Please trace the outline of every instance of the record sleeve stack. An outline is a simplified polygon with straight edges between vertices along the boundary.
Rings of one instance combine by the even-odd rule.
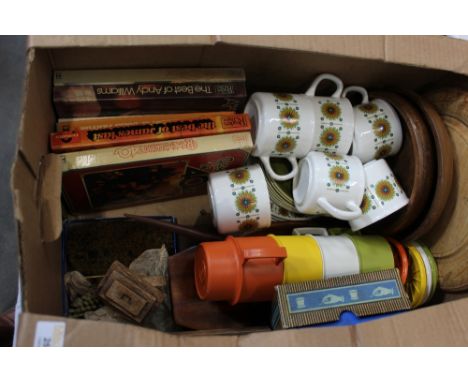
[[[161,201],[198,195],[206,193],[206,181],[208,173],[242,166],[246,162],[253,147],[250,130],[251,124],[248,115],[242,113],[246,98],[245,74],[243,69],[229,68],[187,68],[183,69],[144,69],[55,71],[54,76],[53,98],[58,120],[55,132],[50,134],[51,151],[60,155],[63,163],[63,194],[70,212],[78,213],[109,209],[135,204]]]

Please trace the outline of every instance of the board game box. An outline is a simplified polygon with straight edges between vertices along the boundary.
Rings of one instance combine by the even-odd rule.
[[[250,131],[244,132],[189,138],[158,142],[154,142],[59,154],[63,163],[62,193],[71,213],[82,213],[123,207],[129,205],[162,201],[204,194],[207,192],[206,185],[208,173],[239,167],[245,164],[253,147]]]

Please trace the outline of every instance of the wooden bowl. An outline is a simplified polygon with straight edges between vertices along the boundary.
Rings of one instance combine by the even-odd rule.
[[[451,192],[453,180],[454,149],[447,129],[442,118],[433,105],[421,96],[411,91],[400,91],[400,93],[416,107],[417,107],[424,119],[432,135],[432,143],[436,153],[435,189],[428,203],[425,214],[411,227],[405,233],[405,241],[415,240],[429,233],[439,220],[445,210]]]

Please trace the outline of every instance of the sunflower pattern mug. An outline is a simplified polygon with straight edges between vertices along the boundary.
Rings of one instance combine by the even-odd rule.
[[[363,165],[357,157],[311,151],[300,163],[298,173],[293,182],[293,194],[295,206],[298,211],[304,214],[316,215],[325,213],[341,220],[348,220],[356,218],[362,214],[359,206],[363,198],[365,179]]]
[[[244,110],[251,118],[253,129],[253,137],[255,145],[252,155],[258,157],[262,162],[265,169],[272,178],[279,181],[292,179],[297,172],[297,158],[303,158],[311,149],[313,132],[311,122],[313,118],[310,103],[310,97],[301,94],[271,93],[257,92],[251,96]],[[271,167],[270,157],[281,157],[286,159],[291,163],[292,169],[288,174],[280,175]]]
[[[403,133],[401,123],[397,113],[389,103],[381,99],[374,99],[370,102],[366,89],[358,86],[350,86],[343,90],[343,99],[350,92],[354,92],[359,93],[362,97],[362,103],[354,107],[355,121],[354,135],[352,149],[352,154],[360,158],[364,164],[374,159],[379,159],[393,155],[399,152],[403,141]]]
[[[278,116],[280,123],[277,129],[276,135],[276,139],[274,147],[271,151],[271,155],[291,155],[298,146],[298,142],[300,141],[302,132],[299,124],[302,111],[302,108],[297,96],[285,93],[273,93],[274,99],[278,112]]]
[[[312,146],[312,150],[345,155],[349,152],[352,144],[354,129],[354,116],[352,106],[349,100],[345,98],[341,98],[343,87],[343,82],[337,77],[331,74],[322,74],[316,78],[307,92],[306,95],[311,97],[312,105],[314,112],[314,133]],[[326,80],[332,81],[336,86],[336,90],[330,97],[316,96],[317,88],[320,83]]]
[[[343,83],[339,78],[331,74],[322,74],[315,79],[308,91],[304,94],[267,93],[261,92],[254,93],[247,102],[244,112],[250,115],[253,128],[253,137],[255,145],[252,155],[260,159],[271,178],[278,181],[283,181],[291,179],[297,174],[298,168],[297,158],[303,158],[312,150],[332,153],[345,154],[349,152],[352,143],[354,124],[354,117],[351,103],[347,98],[340,98],[343,88]],[[275,172],[270,163],[270,157],[283,157],[291,163],[292,168],[289,173],[282,175]],[[335,92],[329,97],[316,96],[318,85],[325,80],[332,81],[336,86]]]
[[[251,231],[260,228],[270,227],[271,221],[271,213],[270,200],[266,180],[263,172],[259,164],[227,171],[223,171],[210,174],[208,184],[208,191],[210,198],[210,202],[213,214],[213,223],[219,233],[231,233],[241,231]]]
[[[360,207],[363,215],[349,222],[352,230],[356,231],[372,224],[386,217],[407,205],[409,200],[390,168],[384,159],[370,161],[364,165],[364,170],[366,178],[366,185],[363,198]]]

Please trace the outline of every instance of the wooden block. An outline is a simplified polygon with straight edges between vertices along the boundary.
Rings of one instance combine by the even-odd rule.
[[[98,288],[99,297],[126,316],[140,324],[154,305],[162,302],[164,298],[163,293],[148,283],[145,279],[134,273],[118,261],[115,261],[108,270],[104,278],[101,282]]]

